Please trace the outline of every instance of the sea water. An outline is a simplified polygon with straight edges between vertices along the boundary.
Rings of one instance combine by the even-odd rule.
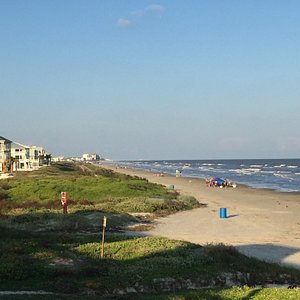
[[[119,164],[129,167],[160,173],[165,173],[175,175],[176,170],[180,170],[183,177],[191,177],[203,179],[216,176],[217,177],[225,178],[236,183],[244,184],[254,188],[259,188],[272,189],[277,191],[290,192],[300,192],[300,159],[249,159],[245,160],[168,160],[146,161],[123,161]]]

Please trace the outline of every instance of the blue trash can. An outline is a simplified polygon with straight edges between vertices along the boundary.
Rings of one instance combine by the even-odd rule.
[[[220,218],[227,218],[227,209],[225,208],[220,208]]]
[[[174,185],[170,185],[169,188],[170,190],[174,190],[175,186],[174,188]]]

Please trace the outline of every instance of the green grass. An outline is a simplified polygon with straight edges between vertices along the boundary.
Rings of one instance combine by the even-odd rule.
[[[141,212],[154,213],[157,215],[163,215],[182,210],[195,208],[201,206],[194,197],[183,197],[161,185],[150,183],[145,179],[120,174],[91,165],[87,165],[68,163],[58,163],[35,172],[23,173],[18,173],[15,178],[0,181],[0,207],[1,211],[10,210],[13,208],[26,208],[39,209],[43,208],[56,209],[60,209],[60,194],[63,190],[67,192],[68,202],[72,207],[93,206],[98,210],[114,213],[129,212]]]
[[[95,296],[79,296],[75,295],[69,296],[58,295],[28,296],[8,296],[2,298],[12,300],[27,299],[39,300],[48,299],[76,299],[80,300],[89,299],[91,300],[96,299],[141,299],[148,300],[146,299],[169,300],[251,300],[300,300],[300,289],[265,288],[250,288],[246,286],[243,287],[237,287],[222,289],[202,289],[197,291],[180,293],[150,296],[145,296],[132,294],[128,296],[115,296],[111,297],[107,296],[103,297]]]
[[[85,295],[95,295],[95,300],[99,297],[127,299],[141,298],[152,299],[299,299],[299,290],[277,289],[257,289],[245,287],[227,288],[228,283],[239,285],[258,285],[272,282],[279,283],[300,283],[299,271],[264,262],[241,255],[234,248],[222,245],[209,245],[201,246],[186,242],[154,237],[136,237],[120,234],[120,230],[130,224],[140,222],[141,218],[130,214],[134,212],[149,212],[157,216],[199,206],[195,198],[182,196],[159,185],[150,184],[146,180],[119,174],[93,166],[70,164],[57,164],[35,172],[18,174],[14,179],[0,180],[0,290],[31,290],[35,291],[42,290],[59,294],[46,296],[3,296],[4,299],[59,299],[90,299]],[[63,216],[59,199],[60,191],[67,191],[70,199],[69,213]],[[104,214],[107,218],[107,226],[104,258],[100,258],[102,231],[101,222]],[[134,289],[136,293],[125,296],[117,296],[120,291],[126,293]],[[196,292],[185,292],[190,288],[202,288]],[[202,289],[208,286],[215,287],[210,289]]]
[[[187,299],[192,300],[201,300],[205,299],[210,300],[270,300],[300,300],[300,290],[298,289],[267,288],[250,288],[245,286],[243,287],[237,287],[222,289],[203,289],[199,291],[180,293],[172,295],[166,295],[156,296],[155,299],[160,300],[166,299],[171,300],[183,300]],[[145,297],[142,299],[153,299],[155,298],[149,297]]]
[[[175,291],[186,290],[191,285],[197,288],[208,286],[225,287],[228,276],[235,284],[246,285],[263,284],[267,282],[300,282],[300,271],[281,267],[275,264],[268,264],[239,254],[234,248],[221,245],[211,245],[201,246],[185,242],[153,237],[134,237],[117,234],[107,233],[105,247],[105,257],[101,259],[101,229],[86,233],[85,229],[93,227],[93,218],[87,218],[85,226],[77,228],[73,222],[77,219],[73,216],[65,216],[51,229],[46,226],[33,229],[29,221],[32,215],[27,220],[26,215],[17,221],[21,224],[22,229],[14,227],[14,220],[7,217],[6,224],[2,220],[0,247],[0,290],[43,290],[56,293],[83,295],[90,292],[102,295],[106,293],[112,294],[121,289],[133,288],[140,294],[159,294],[163,291]],[[42,219],[47,224],[50,219],[37,217],[40,224]],[[86,212],[83,218],[89,216]]]

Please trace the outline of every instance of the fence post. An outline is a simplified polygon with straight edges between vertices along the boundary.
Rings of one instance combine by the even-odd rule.
[[[101,258],[105,257],[104,256],[104,246],[105,238],[106,222],[106,218],[107,217],[103,216],[102,225],[102,241],[101,254]]]

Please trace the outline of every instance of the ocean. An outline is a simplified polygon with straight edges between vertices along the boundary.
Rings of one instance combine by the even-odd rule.
[[[203,179],[216,176],[217,177],[225,178],[237,184],[243,184],[255,188],[271,189],[273,190],[285,192],[300,192],[300,159],[247,159],[243,160],[181,160],[131,161],[123,161],[119,162],[121,165],[133,168],[151,171],[151,172],[164,173],[175,175],[176,170],[181,170],[181,176],[186,177],[190,177]]]

